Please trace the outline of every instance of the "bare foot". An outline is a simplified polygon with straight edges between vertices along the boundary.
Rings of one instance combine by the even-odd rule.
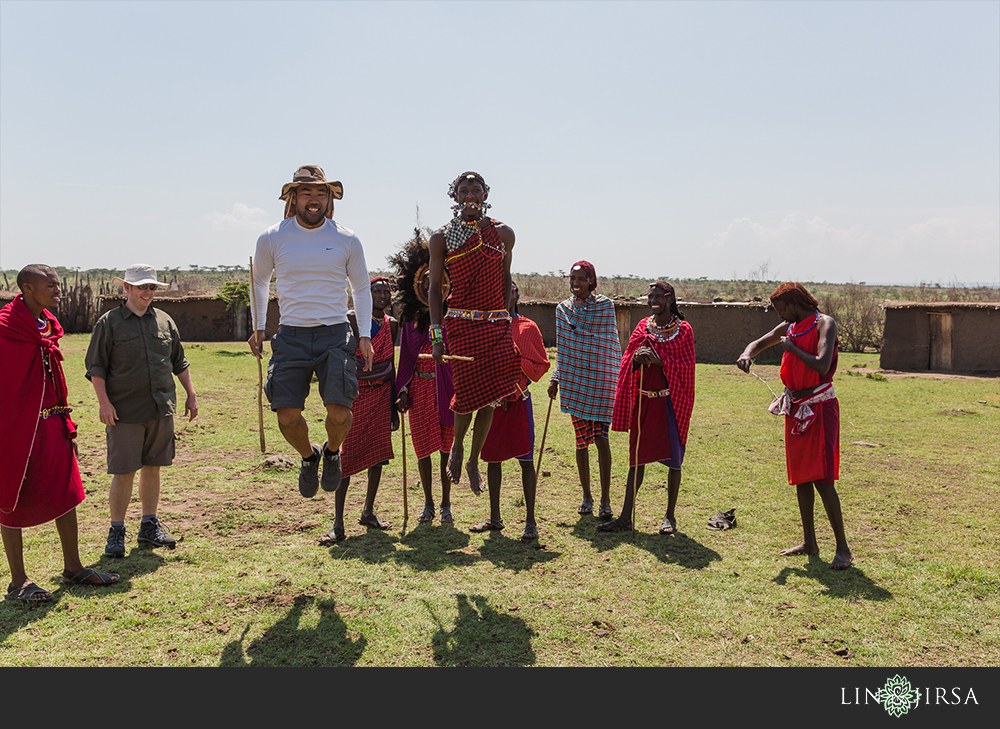
[[[844,552],[838,550],[833,561],[830,565],[830,568],[834,570],[844,570],[851,566],[853,555],[849,549]]]
[[[464,449],[461,443],[455,442],[450,453],[447,469],[447,475],[451,482],[455,484],[460,483],[461,467],[464,455]]]
[[[470,487],[473,493],[478,496],[482,493],[482,478],[478,468],[478,462],[474,463],[470,461],[470,462],[466,464],[466,472],[470,481]]]
[[[805,544],[800,544],[800,545],[782,550],[779,553],[780,556],[786,556],[819,554],[818,546],[807,545]]]

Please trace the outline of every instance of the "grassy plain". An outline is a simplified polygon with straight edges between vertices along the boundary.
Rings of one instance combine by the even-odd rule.
[[[83,562],[122,572],[122,582],[106,590],[59,586],[58,542],[52,524],[24,530],[29,575],[58,596],[52,604],[34,609],[0,602],[0,666],[121,666],[438,666],[1000,666],[1000,586],[996,521],[1000,484],[1000,379],[885,377],[872,373],[878,355],[842,355],[836,385],[842,410],[840,490],[855,566],[843,573],[828,570],[834,542],[817,498],[820,557],[779,557],[776,552],[801,540],[794,490],[785,483],[781,423],[765,411],[771,395],[762,383],[731,366],[697,365],[697,393],[678,512],[680,535],[662,538],[656,532],[666,504],[665,469],[650,468],[640,494],[636,535],[598,533],[593,518],[575,514],[580,498],[569,419],[553,407],[539,485],[539,543],[520,543],[523,504],[516,465],[506,464],[502,508],[508,529],[481,536],[467,529],[489,514],[487,496],[474,497],[463,482],[453,490],[455,525],[415,523],[423,499],[408,442],[409,522],[403,525],[401,457],[385,468],[376,511],[395,525],[382,533],[355,524],[363,502],[363,477],[354,477],[348,499],[347,540],[324,548],[316,542],[332,524],[332,494],[305,500],[297,494],[295,471],[265,470],[258,446],[255,362],[238,342],[187,346],[202,413],[196,421],[178,421],[178,458],[164,474],[160,516],[182,541],[174,551],[140,549],[134,543],[139,504],[130,507],[128,555],[117,561],[102,557],[108,519],[103,437],[93,390],[83,376],[83,356],[90,335],[70,335],[63,341],[71,400],[80,429],[81,462],[87,499],[79,508]],[[626,436],[612,433],[614,506],[620,505],[626,469]],[[706,529],[708,517],[735,506],[738,528],[722,533]],[[269,412],[265,414],[268,453],[292,456]],[[322,414],[315,391],[306,406],[310,427],[321,442]],[[544,380],[533,387],[539,440],[547,403]],[[777,367],[754,368],[777,390]]]

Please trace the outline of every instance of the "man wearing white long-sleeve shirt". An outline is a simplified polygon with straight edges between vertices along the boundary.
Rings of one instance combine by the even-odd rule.
[[[262,356],[270,277],[274,272],[280,311],[278,332],[272,340],[272,355],[269,361],[265,391],[284,437],[303,457],[299,475],[299,491],[306,498],[314,496],[320,484],[318,463],[323,460],[322,485],[325,491],[337,491],[341,478],[339,449],[352,424],[351,407],[358,391],[354,353],[360,349],[365,361],[365,370],[371,370],[373,353],[369,336],[354,337],[347,321],[349,282],[358,321],[369,321],[373,309],[364,250],[358,236],[332,219],[334,200],[343,198],[343,187],[339,181],[328,182],[321,167],[306,164],[295,171],[293,181],[284,185],[279,199],[286,201],[285,219],[259,235],[254,258],[255,330],[248,341],[254,356]],[[315,373],[327,412],[325,424],[327,440],[322,447],[311,442],[307,424],[301,413]]]

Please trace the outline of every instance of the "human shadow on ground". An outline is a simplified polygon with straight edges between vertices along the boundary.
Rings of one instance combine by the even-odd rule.
[[[166,561],[153,551],[135,546],[124,559],[114,559],[103,556],[88,566],[96,571],[117,573],[121,576],[118,582],[105,586],[67,585],[62,583],[60,574],[35,583],[52,593],[52,601],[31,606],[15,601],[0,601],[0,645],[12,634],[34,622],[44,619],[50,610],[63,600],[95,600],[111,594],[131,591],[131,579],[137,576],[154,572]],[[8,580],[3,583],[5,592]]]
[[[11,601],[0,601],[0,646],[4,643],[11,635],[34,623],[45,619],[50,611],[57,605],[59,599],[56,595],[57,590],[53,587],[40,584],[36,581],[39,586],[53,592],[53,600],[49,602],[35,605]],[[5,577],[3,583],[5,593],[10,580]],[[99,590],[108,588],[95,588]]]
[[[588,524],[582,520],[573,527],[573,535],[581,539],[590,541],[595,549],[601,552],[613,549],[623,543],[630,543],[649,552],[662,562],[677,565],[689,569],[704,569],[714,562],[723,560],[721,555],[681,531],[671,535],[663,535],[636,530],[633,541],[632,531],[612,532],[602,532],[597,530],[596,523]]]
[[[225,646],[220,657],[219,665],[223,667],[254,666],[272,667],[281,666],[325,667],[330,666],[351,666],[357,664],[368,642],[363,636],[353,641],[347,635],[346,625],[335,610],[335,601],[328,599],[317,599],[312,596],[300,595],[295,598],[294,605],[283,618],[266,630],[263,635],[244,646],[249,627],[245,628],[239,639],[232,641]],[[314,602],[320,613],[319,621],[314,628],[299,628],[305,609]]]
[[[477,595],[456,594],[458,614],[454,628],[449,631],[425,600],[424,604],[438,628],[432,636],[433,659],[438,666],[527,666],[536,663],[536,657],[531,645],[531,640],[536,634],[522,619],[494,611],[485,597]]]
[[[479,557],[468,550],[470,538],[466,532],[457,528],[454,523],[418,523],[413,529],[408,529],[400,539],[400,543],[409,548],[397,550],[393,556],[396,562],[424,571],[436,571],[450,567],[459,567],[468,566],[478,561]]]
[[[482,558],[487,560],[497,567],[517,572],[530,569],[535,565],[551,561],[559,557],[561,553],[547,550],[545,546],[544,533],[540,534],[538,539],[527,541],[521,541],[519,537],[519,530],[515,530],[518,536],[508,538],[503,531],[491,531],[486,533],[480,552]]]
[[[371,564],[381,563],[393,558],[396,552],[396,545],[399,541],[398,530],[394,527],[386,530],[368,529],[365,534],[353,535],[341,541],[327,547],[332,558],[344,560],[350,559],[362,561]]]
[[[773,580],[777,584],[786,586],[789,575],[793,575],[814,580],[826,588],[822,594],[849,600],[860,600],[883,601],[895,599],[891,592],[879,586],[858,567],[854,565],[845,570],[832,570],[827,562],[818,555],[808,555],[808,564],[803,567],[784,567]]]

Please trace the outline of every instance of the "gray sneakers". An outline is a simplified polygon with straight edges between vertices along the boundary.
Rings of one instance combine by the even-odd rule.
[[[125,541],[126,531],[124,526],[118,527],[110,527],[104,555],[108,557],[119,558],[123,558],[126,552],[125,545]]]
[[[154,517],[153,519],[141,523],[138,538],[138,543],[147,543],[157,547],[167,547],[173,549],[176,545],[176,539],[164,529],[158,519]]]
[[[322,448],[323,462],[322,487],[325,492],[333,492],[338,489],[341,481],[341,461],[339,452],[329,457],[327,447],[328,443],[325,441]]]
[[[311,498],[316,494],[319,487],[318,471],[321,459],[320,457],[321,453],[320,448],[316,445],[312,443],[313,460],[309,460],[303,459],[300,467],[298,484],[301,495],[306,498]]]

